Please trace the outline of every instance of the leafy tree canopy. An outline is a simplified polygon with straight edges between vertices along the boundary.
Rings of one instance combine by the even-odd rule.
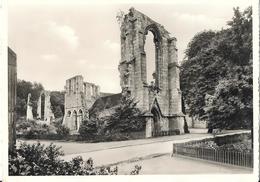
[[[17,85],[17,100],[16,109],[18,116],[24,116],[26,115],[27,103],[27,98],[29,93],[31,93],[31,101],[33,110],[33,115],[36,116],[37,112],[37,102],[41,92],[44,88],[41,83],[34,82],[34,83],[28,81],[22,80],[18,80]]]
[[[232,128],[242,126],[244,127],[249,126],[252,121],[252,35],[252,8],[250,7],[242,12],[238,8],[234,8],[234,15],[231,21],[227,22],[228,28],[216,32],[210,31],[203,31],[194,36],[185,52],[186,56],[182,64],[182,67],[180,75],[181,81],[181,88],[183,92],[183,96],[187,107],[187,112],[190,116],[194,116],[200,119],[205,119],[209,121],[209,125],[220,128]]]

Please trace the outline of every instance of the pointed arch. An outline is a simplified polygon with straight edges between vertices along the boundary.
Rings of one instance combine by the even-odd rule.
[[[78,115],[79,122],[82,122],[83,120],[83,111],[80,109],[79,108]]]
[[[78,128],[77,114],[77,112],[75,109],[73,112],[73,117],[72,115],[73,119],[73,123],[75,127],[74,129],[77,130]]]

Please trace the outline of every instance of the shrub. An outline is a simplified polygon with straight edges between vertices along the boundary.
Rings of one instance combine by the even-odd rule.
[[[59,136],[63,138],[67,137],[70,133],[70,129],[63,125],[58,125],[56,131],[58,136]]]
[[[88,139],[94,139],[97,135],[98,128],[95,121],[88,120],[84,120],[80,126],[79,131],[80,136],[83,138]]]
[[[17,133],[22,134],[25,138],[29,139],[33,139],[36,138],[41,135],[46,135],[53,134],[57,131],[55,131],[55,127],[51,125],[36,123],[38,122],[34,120],[30,120],[28,121],[24,120],[17,123],[16,128]]]
[[[90,158],[86,161],[83,160],[81,156],[76,157],[69,161],[65,161],[59,158],[65,154],[57,146],[52,144],[46,147],[42,144],[39,143],[30,145],[31,144],[22,143],[19,148],[14,152],[9,154],[9,175],[16,176],[27,176],[32,175],[37,176],[42,175],[40,176],[51,175],[118,175],[118,168],[105,167],[97,168],[94,167],[94,163],[92,158]],[[139,174],[141,167],[136,165],[134,170],[129,173],[131,174]]]
[[[118,107],[115,108],[115,112],[109,116],[105,118],[104,119],[105,127],[105,131],[109,131],[111,133],[122,132],[139,131],[143,131],[145,128],[145,120],[143,116],[144,114],[137,106],[138,101],[137,103],[133,98],[130,98],[126,96],[122,96],[121,101]]]

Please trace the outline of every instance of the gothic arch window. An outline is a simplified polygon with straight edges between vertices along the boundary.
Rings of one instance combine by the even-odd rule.
[[[150,24],[145,28],[144,35],[144,50],[146,57],[146,79],[147,83],[152,85],[153,86],[159,86],[159,71],[158,67],[160,56],[161,38],[162,40],[160,32],[158,28],[155,24]],[[152,41],[153,39],[153,43]],[[147,49],[148,47],[148,51]]]
[[[83,113],[81,109],[79,111],[78,117],[80,122],[83,121]]]
[[[71,111],[68,111],[67,113],[67,117],[71,117]]]
[[[42,120],[44,120],[45,112],[45,97],[46,97],[44,92],[43,91],[40,95],[40,106],[37,107],[40,107],[40,113],[37,113],[41,115],[38,117]]]
[[[73,121],[75,128],[73,129],[77,130],[78,128],[77,114],[77,112],[75,109],[73,112]]]

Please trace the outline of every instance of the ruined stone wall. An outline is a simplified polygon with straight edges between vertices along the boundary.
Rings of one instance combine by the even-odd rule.
[[[65,93],[65,105],[64,103],[65,113],[63,123],[64,125],[71,129],[71,131],[77,132],[81,123],[82,122],[84,118],[88,117],[88,111],[89,109],[100,95],[100,87],[92,83],[84,82],[82,75],[78,75],[66,80]]]
[[[86,102],[86,108],[90,109],[89,108],[91,107],[98,97],[100,97],[100,87],[92,83],[84,82],[84,95]]]
[[[8,49],[8,132],[8,138],[9,142],[8,146],[9,150],[10,151],[14,150],[16,141],[16,129],[15,131],[16,125],[16,118],[15,109],[16,101],[17,81],[17,58],[15,53],[9,48]]]
[[[181,95],[179,79],[179,69],[176,44],[177,39],[175,37],[171,37],[168,31],[161,25],[133,8],[131,8],[128,14],[125,15],[120,27],[121,31],[121,59],[119,65],[120,78],[121,78],[120,84],[123,91],[129,94],[138,101],[138,107],[147,113],[147,117],[151,117],[151,111],[155,104],[156,103],[159,109],[161,130],[169,130],[178,128],[182,134],[183,132],[184,121],[181,109]],[[146,54],[144,48],[146,37],[149,30],[154,34],[155,52],[155,64],[156,66],[155,81],[153,85],[147,82]]]
[[[32,105],[31,100],[30,102],[31,97],[31,93],[28,94],[27,103],[26,118],[27,121],[32,120],[33,120]]]
[[[50,99],[50,93],[52,92],[48,91],[42,91],[40,94],[39,99],[38,97],[37,108],[37,119],[46,122],[46,124],[51,124],[54,120],[55,119],[54,114],[52,111]],[[42,114],[42,104],[44,104],[44,108],[43,115]],[[42,97],[44,97],[44,103],[42,103]]]

